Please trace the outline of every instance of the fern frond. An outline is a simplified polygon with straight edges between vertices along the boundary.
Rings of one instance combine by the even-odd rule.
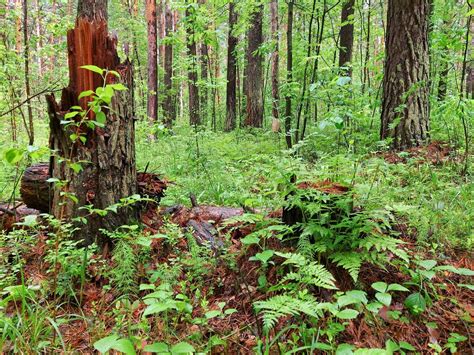
[[[318,309],[318,304],[314,298],[300,299],[287,294],[275,296],[264,301],[258,301],[253,304],[257,312],[262,312],[263,325],[266,331],[272,329],[280,318],[287,316],[296,317],[294,316],[306,315],[317,318],[321,316],[321,310]]]
[[[338,266],[348,271],[355,283],[358,279],[358,277],[362,263],[364,260],[362,255],[358,253],[354,252],[338,252],[340,253],[335,253],[330,256],[330,259]]]

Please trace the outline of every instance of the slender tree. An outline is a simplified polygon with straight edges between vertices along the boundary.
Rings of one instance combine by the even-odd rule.
[[[279,32],[278,5],[278,0],[273,0],[270,2],[271,20],[271,27],[272,39],[274,46],[274,50],[272,54],[271,72],[272,94],[272,115],[274,119],[279,119],[279,37],[280,39]]]
[[[148,89],[147,112],[148,119],[153,122],[156,122],[158,118],[158,67],[157,36],[157,5],[156,0],[146,0],[146,6],[145,10],[146,14],[148,39]]]
[[[188,67],[188,91],[190,123],[192,125],[198,125],[201,123],[199,99],[198,78],[196,58],[197,58],[197,50],[194,27],[195,17],[195,8],[192,3],[186,5],[186,21],[187,43],[187,50],[190,63]]]
[[[251,19],[251,27],[248,32],[247,60],[246,75],[246,96],[247,100],[246,113],[246,117],[244,123],[247,126],[258,127],[262,127],[263,123],[263,76],[262,57],[258,51],[263,42],[263,34],[262,30],[263,18],[263,4],[257,4]]]
[[[226,97],[226,115],[225,130],[229,131],[234,129],[236,125],[236,107],[237,99],[236,101],[237,85],[237,63],[236,50],[238,39],[235,35],[234,32],[237,21],[237,14],[235,10],[234,0],[229,3],[229,28],[228,37],[227,60],[227,74]]]
[[[346,74],[350,76],[352,75],[351,65],[353,48],[354,36],[354,27],[353,22],[354,10],[354,6],[355,0],[346,0],[342,7],[341,14],[341,23],[340,36],[339,47],[340,45],[339,54],[339,67],[348,67]]]
[[[137,190],[135,160],[133,96],[132,83],[132,67],[128,61],[120,64],[116,49],[116,38],[108,35],[106,0],[79,0],[75,27],[67,32],[67,40],[69,71],[69,86],[63,89],[61,102],[57,104],[53,94],[47,96],[48,108],[50,119],[50,148],[57,153],[50,160],[50,175],[64,183],[54,187],[51,209],[51,213],[60,220],[74,218],[86,219],[87,223],[81,225],[77,236],[88,244],[96,240],[101,245],[108,244],[108,238],[100,233],[100,229],[113,230],[135,218],[134,207],[126,211],[119,210],[115,213],[111,211],[104,216],[89,213],[83,206],[90,205],[96,209],[104,209],[125,197],[135,194]],[[120,79],[113,75],[106,76],[109,84],[121,82],[130,90],[116,92],[109,105],[110,109],[105,111],[105,123],[103,127],[92,128],[87,125],[81,125],[80,133],[84,140],[71,137],[71,130],[64,126],[64,115],[71,107],[80,105],[85,111],[88,107],[88,98],[78,99],[79,93],[103,87],[103,78],[96,73],[80,67],[85,65],[94,65],[98,67],[117,71],[120,75]],[[97,118],[91,112],[86,118],[90,120]]]
[[[165,6],[165,34],[167,39],[164,50],[165,51],[164,66],[164,75],[165,97],[163,103],[163,109],[165,117],[165,123],[167,127],[171,127],[172,123],[176,118],[176,107],[173,92],[173,46],[170,39],[173,33],[173,16],[169,6],[168,1]]]
[[[429,70],[428,37],[429,0],[389,0],[388,5],[386,43],[386,55],[384,68],[382,113],[381,118],[381,139],[392,138],[392,149],[404,149],[414,146],[419,146],[427,141],[429,134]]]
[[[293,44],[292,40],[293,36],[293,15],[294,1],[290,0],[288,3],[288,12],[287,35],[287,85],[290,86],[293,80]],[[290,149],[292,146],[291,128],[292,108],[292,100],[291,93],[287,91],[285,98],[285,132],[287,147]]]
[[[28,99],[31,95],[30,79],[29,64],[29,49],[28,26],[28,0],[23,0],[23,44],[24,70],[25,90],[26,96]],[[29,141],[29,145],[34,145],[34,141],[35,137],[34,132],[34,125],[32,109],[30,100],[27,101],[28,123],[28,130],[27,130]]]

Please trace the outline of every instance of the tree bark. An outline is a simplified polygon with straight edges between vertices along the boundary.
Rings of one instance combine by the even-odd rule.
[[[165,97],[163,102],[164,120],[167,127],[169,128],[172,126],[172,122],[176,120],[176,108],[174,95],[172,77],[173,79],[173,45],[169,40],[173,33],[173,16],[168,3],[166,3],[165,8],[165,35],[167,39],[165,44],[164,75]]]
[[[29,49],[28,26],[28,7],[27,0],[23,0],[23,46],[24,54],[23,52],[24,62],[24,69],[25,89],[25,93],[27,98],[31,97],[30,79],[29,70]],[[30,101],[27,102],[28,122],[28,130],[27,130],[29,141],[29,145],[34,145],[34,126],[32,109]]]
[[[339,68],[348,67],[348,69],[343,71],[349,76],[352,76],[352,71],[351,67],[353,47],[354,35],[354,27],[353,23],[354,9],[354,0],[347,0],[344,4],[341,11],[341,23],[339,49]]]
[[[95,241],[102,246],[108,244],[108,238],[100,233],[100,229],[113,230],[124,224],[128,224],[136,215],[134,206],[129,210],[119,209],[117,213],[109,212],[106,216],[100,217],[96,214],[91,215],[81,207],[89,204],[98,209],[103,209],[118,202],[122,198],[135,194],[137,190],[135,160],[133,89],[132,70],[130,62],[120,64],[116,49],[116,38],[108,36],[107,19],[107,2],[103,0],[79,0],[75,27],[67,32],[69,72],[69,86],[63,89],[61,103],[57,104],[53,94],[47,96],[48,108],[50,119],[50,148],[58,152],[51,158],[50,169],[52,177],[65,182],[65,186],[54,185],[51,212],[59,220],[81,217],[86,219],[87,223],[78,225],[81,230],[75,234],[87,244]],[[120,75],[120,80],[129,90],[116,92],[110,104],[111,109],[106,113],[106,122],[104,127],[95,129],[83,128],[86,139],[85,143],[70,140],[71,129],[65,129],[61,122],[71,107],[77,105],[87,108],[87,100],[78,100],[78,95],[83,91],[96,89],[104,83],[100,75],[79,67],[83,65],[93,65],[103,68],[117,71]],[[66,161],[82,163],[79,171],[72,169]],[[106,80],[111,84],[120,81],[113,75],[109,75]],[[77,201],[67,197],[72,194]]]
[[[237,85],[237,63],[236,50],[238,39],[235,35],[234,32],[237,21],[237,14],[235,11],[235,5],[233,0],[229,4],[229,30],[228,37],[227,60],[227,75],[226,98],[226,116],[225,131],[230,131],[236,128],[236,107],[237,99],[236,101]]]
[[[288,1],[288,13],[287,36],[287,85],[290,86],[293,80],[293,76],[292,72],[293,68],[293,47],[292,43],[293,29],[293,10],[294,4],[293,0]],[[285,99],[285,133],[287,148],[292,149],[291,127],[292,109],[292,100],[291,93],[287,91]]]
[[[263,123],[263,98],[262,94],[263,84],[263,79],[262,56],[257,52],[262,44],[263,40],[262,26],[263,20],[263,4],[261,4],[256,7],[255,11],[252,15],[251,23],[251,27],[248,32],[247,62],[246,75],[246,94],[247,98],[246,115],[244,125],[255,127],[262,127]]]
[[[428,140],[429,134],[429,70],[428,37],[429,0],[388,0],[388,18],[386,40],[386,55],[384,68],[382,113],[381,118],[381,139],[392,138],[392,149],[404,149],[424,144]]]
[[[192,4],[188,3],[186,9],[186,21],[187,43],[187,50],[190,63],[188,69],[188,91],[190,124],[194,126],[201,124],[199,97],[197,65],[196,61],[197,51],[194,28],[195,18],[195,10]]]
[[[148,46],[148,89],[147,112],[148,119],[152,122],[156,122],[158,118],[158,98],[157,94],[158,90],[158,68],[157,28],[157,7],[156,0],[146,0],[146,16],[147,24]]]
[[[279,120],[279,36],[278,0],[272,0],[270,4],[271,16],[271,26],[272,40],[274,43],[274,50],[272,56],[271,78],[272,86],[272,114],[274,119]]]

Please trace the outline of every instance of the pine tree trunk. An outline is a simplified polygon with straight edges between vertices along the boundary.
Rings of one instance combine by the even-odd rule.
[[[339,68],[349,66],[349,68],[344,72],[349,76],[353,75],[352,74],[351,64],[353,48],[354,34],[353,16],[354,14],[354,0],[347,0],[344,4],[342,8],[341,15],[341,20],[339,58]]]
[[[195,126],[201,124],[200,114],[199,95],[197,66],[196,62],[197,52],[194,29],[195,11],[191,4],[187,4],[186,11],[186,21],[187,43],[187,49],[190,63],[188,69],[188,92],[190,124]]]
[[[235,26],[237,22],[237,14],[235,11],[235,5],[232,0],[229,4],[229,30],[228,37],[227,60],[227,75],[226,98],[226,117],[225,130],[228,131],[233,130],[236,126],[236,110],[237,74],[237,63],[236,50],[238,39],[234,34]]]
[[[382,113],[381,118],[381,139],[392,138],[392,148],[397,150],[422,145],[428,140],[429,128],[429,70],[428,37],[429,0],[389,0],[388,7],[388,18],[386,40],[386,55],[384,68]]]
[[[51,213],[60,220],[81,217],[86,219],[88,223],[79,225],[80,231],[75,235],[87,244],[97,241],[99,245],[108,244],[108,239],[100,233],[100,229],[113,230],[135,218],[134,210],[119,209],[117,213],[110,212],[102,218],[95,214],[89,216],[82,206],[91,205],[95,208],[103,209],[117,202],[122,198],[135,194],[137,190],[135,160],[133,91],[132,67],[128,61],[120,65],[116,49],[116,39],[108,35],[107,20],[107,2],[103,0],[79,0],[76,26],[67,33],[69,72],[69,86],[63,89],[61,102],[57,105],[53,93],[47,97],[50,120],[50,147],[58,153],[50,159],[50,169],[52,177],[67,182],[64,187],[54,186]],[[121,76],[120,81],[130,90],[116,92],[110,105],[111,109],[107,114],[105,128],[84,129],[87,140],[83,145],[80,141],[71,142],[69,129],[65,129],[61,122],[71,106],[80,105],[85,108],[88,103],[84,100],[78,101],[78,95],[83,91],[95,89],[103,85],[102,78],[97,74],[79,67],[83,65],[94,65],[105,69],[116,70]],[[87,162],[81,164],[82,170],[76,171],[70,168],[62,158],[77,162]],[[119,81],[115,76],[109,74],[108,79],[111,83]],[[64,193],[74,195],[78,202],[66,197]]]
[[[272,56],[272,68],[271,72],[272,92],[272,114],[274,119],[277,120],[279,119],[279,33],[278,10],[278,0],[272,0],[270,4],[271,16],[271,27],[272,39],[274,43],[274,50]]]
[[[207,86],[209,78],[209,56],[208,47],[204,40],[200,45],[200,53],[201,75],[202,86],[199,94],[201,95],[200,99],[201,117],[207,119],[208,113],[208,91]]]
[[[251,27],[248,33],[247,61],[246,74],[246,94],[247,98],[246,115],[244,123],[247,126],[258,127],[262,127],[263,123],[263,99],[262,95],[263,83],[263,77],[262,56],[257,52],[263,42],[262,24],[263,22],[263,4],[257,6],[251,20]]]
[[[163,109],[165,117],[165,123],[167,127],[171,127],[173,122],[176,118],[176,109],[173,88],[173,84],[172,80],[173,76],[173,46],[170,42],[166,42],[165,46],[164,71],[165,98],[163,102]],[[173,16],[168,3],[166,3],[165,8],[165,35],[168,39],[172,35],[173,31]]]
[[[147,112],[148,119],[152,122],[156,122],[158,117],[158,98],[157,94],[158,90],[158,77],[157,79],[158,71],[157,62],[158,58],[157,53],[157,12],[156,0],[146,0],[146,14],[148,34],[148,89]]]

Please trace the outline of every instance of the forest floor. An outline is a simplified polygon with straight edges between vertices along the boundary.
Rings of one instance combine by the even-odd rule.
[[[139,169],[160,174],[169,183],[159,205],[151,203],[144,208],[140,221],[112,234],[115,250],[99,253],[96,248],[81,248],[47,228],[33,223],[0,237],[0,280],[0,349],[6,352],[70,352],[89,353],[111,349],[128,354],[148,352],[169,353],[207,352],[235,354],[322,353],[469,353],[473,351],[474,311],[473,301],[474,185],[472,179],[459,176],[460,159],[454,150],[443,142],[434,142],[427,147],[400,153],[349,152],[327,140],[318,152],[308,150],[297,156],[286,153],[278,135],[238,131],[232,134],[198,133],[178,128],[173,136],[164,133],[155,141],[139,138],[137,150]],[[288,241],[295,232],[281,225],[282,206],[288,206],[289,179],[296,174],[299,190],[314,189],[321,200],[313,201],[314,195],[304,195],[303,201],[323,219],[329,215],[322,213],[329,200],[331,224],[309,220],[302,226],[325,241],[324,249]],[[331,259],[331,251],[352,257],[365,256],[359,266],[351,267]],[[333,196],[345,196],[350,193],[350,213],[344,217],[336,216],[345,200]],[[194,196],[198,206],[190,206],[190,195]],[[373,245],[360,244],[372,238]]]

